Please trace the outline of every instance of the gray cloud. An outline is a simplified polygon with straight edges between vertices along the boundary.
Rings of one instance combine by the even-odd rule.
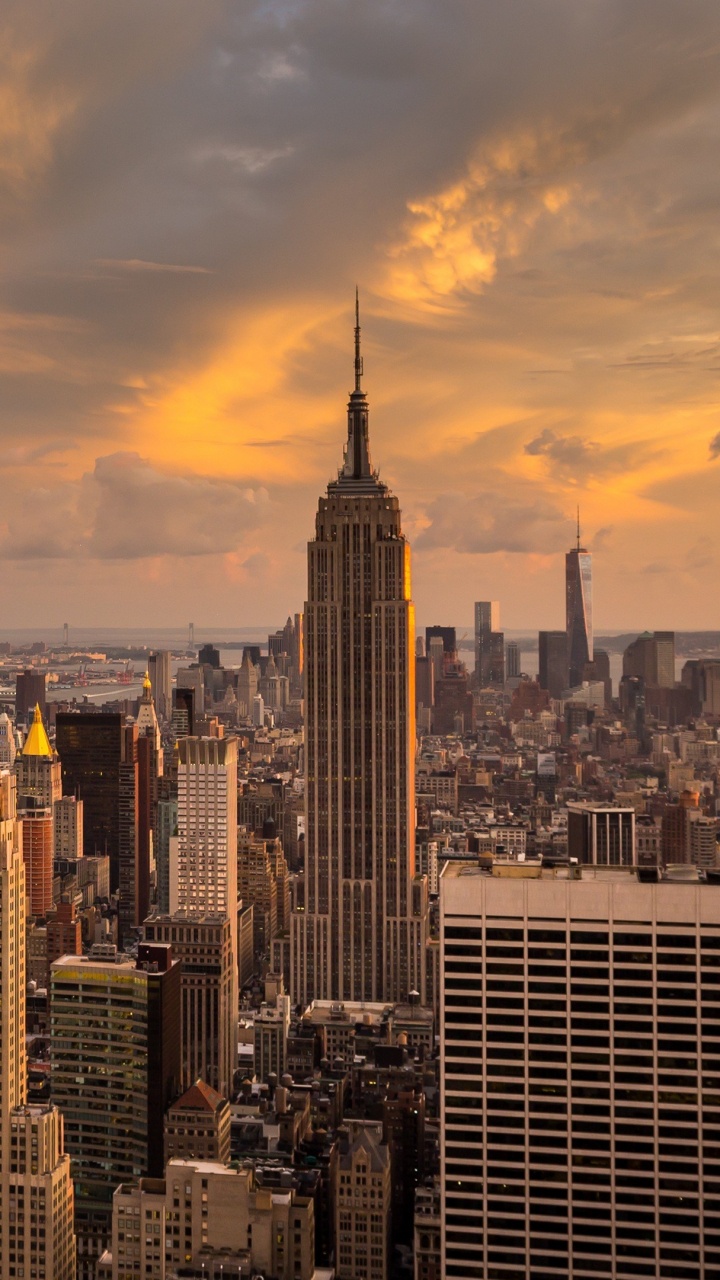
[[[19,559],[86,558],[135,560],[155,556],[195,557],[238,550],[248,532],[257,528],[265,517],[269,500],[266,491],[215,478],[165,474],[134,453],[118,453],[97,459],[94,470],[75,482],[60,483],[50,489],[31,489],[17,496],[8,523],[6,536],[0,539],[0,549],[6,557]]]
[[[20,469],[1,536],[5,555],[103,556],[129,560],[126,583],[132,586],[138,555],[233,547],[258,517],[242,483],[173,476],[167,417],[153,437],[152,409],[164,393],[211,367],[232,334],[239,395],[197,423],[197,444],[227,438],[227,470],[248,473],[245,437],[270,474],[284,448],[308,490],[294,493],[282,534],[294,548],[311,525],[315,495],[340,455],[348,368],[349,298],[358,277],[366,300],[365,342],[375,455],[405,504],[432,515],[417,548],[448,547],[563,550],[569,538],[560,513],[568,493],[598,474],[639,468],[695,421],[686,456],[702,458],[713,419],[701,413],[716,398],[717,280],[707,265],[716,232],[720,22],[717,0],[608,0],[506,0],[502,5],[465,0],[367,0],[360,6],[328,0],[103,0],[7,0],[0,22],[7,103],[0,126],[0,234],[4,316],[0,318],[0,457]],[[243,339],[269,311],[289,330],[292,310],[305,314],[291,349],[275,355],[276,329],[264,340],[277,374],[251,396],[244,387]],[[621,592],[628,549],[642,562],[663,523],[643,507],[648,529],[612,509],[618,549],[614,583]],[[704,488],[700,511],[694,479],[672,474],[667,482],[668,503],[682,487],[691,517],[715,529],[716,493]],[[513,465],[524,449],[545,461],[548,497],[519,496]],[[47,469],[67,440],[79,443],[74,478],[56,485]],[[128,454],[139,441],[155,463],[104,462],[82,480],[88,457]],[[451,567],[439,590],[449,610],[472,589]],[[502,588],[524,608],[528,589],[521,564]],[[157,588],[157,609],[175,607],[180,572]],[[435,505],[434,494],[459,488],[455,518]],[[85,605],[83,568],[62,587]],[[660,491],[673,464],[660,460],[650,478]],[[387,283],[392,270],[408,272],[407,295]],[[607,423],[629,442],[607,448],[602,427]],[[523,427],[489,441],[494,423],[511,421]],[[435,214],[443,226],[436,242],[422,242]],[[332,419],[323,400],[338,387],[337,415]],[[497,483],[485,475],[491,443]]]
[[[416,540],[417,549],[446,548],[469,554],[490,554],[500,552],[545,554],[565,549],[569,538],[569,523],[566,516],[550,502],[541,498],[524,501],[505,496],[495,491],[481,491],[470,497],[456,493],[441,495],[428,508],[426,514],[431,521]]]
[[[716,460],[720,455],[720,432],[714,436],[709,445],[709,452],[710,460]]]
[[[586,441],[578,436],[559,436],[553,429],[548,427],[524,446],[524,452],[529,455],[540,455],[548,457],[553,461],[576,470],[592,464],[598,453],[599,447],[594,441]]]

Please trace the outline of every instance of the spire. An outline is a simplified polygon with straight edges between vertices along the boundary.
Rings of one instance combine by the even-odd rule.
[[[359,291],[356,284],[355,299],[355,328],[354,332],[355,346],[355,358],[354,362],[355,378],[355,393],[362,392],[361,381],[363,373],[363,361],[361,355],[361,332],[359,316]]]
[[[149,676],[149,672],[146,670],[143,681],[143,692],[142,699],[144,702],[148,702],[152,701],[152,683]]]
[[[26,738],[22,751],[23,756],[45,757],[52,758],[53,750],[43,723],[41,709],[37,703],[34,710],[34,717]]]
[[[348,435],[343,464],[336,481],[330,484],[328,492],[334,492],[337,488],[358,493],[369,493],[386,492],[386,487],[381,484],[372,466],[369,449],[367,396],[362,388],[363,362],[361,354],[361,333],[359,311],[359,292],[356,286],[355,297],[354,361],[354,388],[350,395],[348,406]]]
[[[580,551],[580,508],[578,503],[577,510],[577,550]]]

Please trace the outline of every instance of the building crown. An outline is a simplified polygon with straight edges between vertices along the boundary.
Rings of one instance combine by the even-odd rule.
[[[22,749],[23,756],[47,757],[52,758],[53,750],[43,723],[41,709],[37,703],[34,710],[34,717]]]

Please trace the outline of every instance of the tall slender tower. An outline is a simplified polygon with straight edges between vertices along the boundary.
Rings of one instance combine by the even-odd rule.
[[[373,468],[369,451],[367,397],[363,390],[359,316],[356,297],[354,385],[348,404],[348,435],[343,465],[319,501],[315,537],[308,546],[308,598],[305,608],[306,780],[305,903],[293,916],[291,956],[293,999],[304,1003],[316,998],[339,1000],[399,1000],[416,988],[424,995],[425,919],[424,881],[414,879],[414,610],[410,595],[410,549],[402,532],[399,504]]]
[[[593,660],[592,595],[592,558],[590,553],[581,546],[579,509],[578,507],[577,528],[577,546],[566,553],[566,622],[570,687],[574,687],[582,682],[585,665]]]

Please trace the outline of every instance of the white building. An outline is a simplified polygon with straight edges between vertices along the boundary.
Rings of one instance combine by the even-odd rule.
[[[442,1248],[445,1280],[517,1277],[548,1280],[685,1276],[703,1280],[720,1275],[720,950],[720,886],[689,879],[644,883],[624,869],[577,868],[580,879],[511,867],[505,876],[483,874],[470,864],[448,863],[441,877],[441,1014]]]
[[[57,859],[77,860],[83,856],[84,849],[83,838],[83,801],[73,796],[64,796],[54,802],[52,810],[53,818],[53,857]]]
[[[170,912],[197,913],[201,915],[223,913],[234,916],[237,906],[237,739],[224,739],[189,737],[178,741],[178,835],[171,839],[170,864]]]

